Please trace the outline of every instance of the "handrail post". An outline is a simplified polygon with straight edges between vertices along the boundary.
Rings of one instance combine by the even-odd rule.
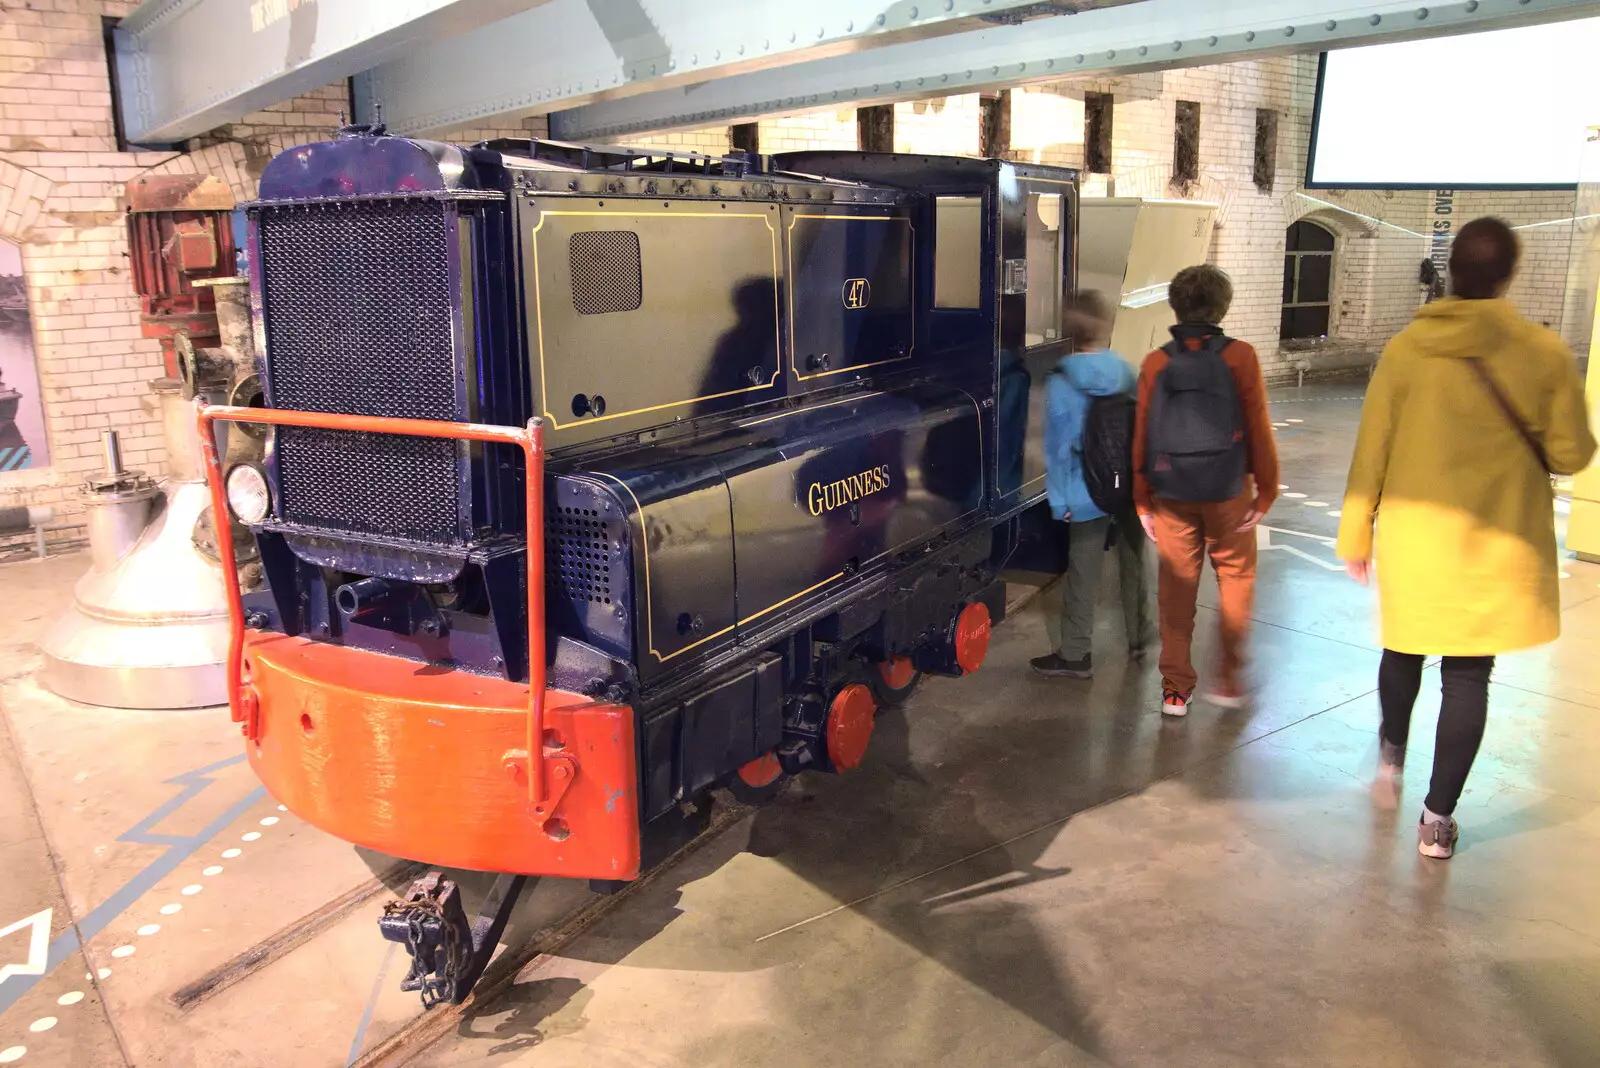
[[[213,533],[216,538],[229,610],[229,640],[226,683],[231,719],[244,723],[247,737],[254,741],[253,726],[241,700],[244,623],[242,601],[224,480],[216,442],[213,415],[198,398],[195,403],[198,433],[211,503]]]
[[[549,813],[542,810],[547,798],[543,756],[546,689],[545,577],[543,503],[543,421],[537,417],[528,421],[523,445],[525,453],[525,496],[528,665],[530,702],[527,743],[529,798],[539,816],[548,819]]]

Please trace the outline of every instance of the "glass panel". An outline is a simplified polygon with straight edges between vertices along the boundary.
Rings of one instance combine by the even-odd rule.
[[[1286,254],[1284,258],[1284,265],[1282,303],[1292,303],[1294,299],[1295,272],[1297,257],[1291,254]]]
[[[1031,346],[1057,340],[1061,337],[1062,261],[1062,220],[1064,212],[1064,196],[1059,193],[1029,193],[1027,209],[1027,243],[1026,247],[1028,286],[1026,304],[1025,345]]]
[[[1288,251],[1319,251],[1332,252],[1335,247],[1335,241],[1332,233],[1312,222],[1300,221],[1289,228],[1286,247]]]
[[[1318,306],[1286,308],[1281,312],[1280,335],[1282,340],[1319,338],[1326,334],[1329,320],[1329,308],[1325,305]]]
[[[1305,254],[1300,257],[1299,279],[1296,296],[1296,302],[1301,303],[1324,302],[1330,300],[1332,256],[1320,254]]]
[[[935,270],[934,303],[935,308],[975,309],[981,306],[982,197],[941,196],[936,198]]]

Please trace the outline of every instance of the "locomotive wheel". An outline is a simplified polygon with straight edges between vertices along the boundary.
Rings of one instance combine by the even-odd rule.
[[[835,772],[842,772],[860,766],[872,734],[877,710],[876,702],[869,687],[853,682],[839,690],[830,704],[825,727],[828,760]]]
[[[771,751],[744,765],[727,780],[726,787],[731,795],[741,803],[752,805],[763,804],[775,798],[790,777],[783,772],[775,751]]]
[[[970,674],[978,670],[986,658],[992,634],[991,616],[987,606],[979,600],[966,605],[958,615],[954,635],[955,659],[964,674]]]
[[[867,682],[880,708],[899,706],[905,702],[921,681],[923,674],[914,667],[910,658],[902,656],[892,656],[873,665],[867,675]]]

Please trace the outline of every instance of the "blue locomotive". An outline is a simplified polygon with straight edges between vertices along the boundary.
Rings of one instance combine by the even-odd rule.
[[[225,496],[234,519],[252,533],[264,580],[241,596],[235,708],[255,770],[278,798],[310,822],[360,845],[438,865],[616,883],[635,877],[661,843],[690,832],[712,787],[758,797],[802,770],[844,771],[863,759],[877,706],[902,700],[923,673],[962,675],[978,668],[1004,606],[1002,578],[1042,517],[1044,376],[1067,348],[1060,311],[1074,284],[1078,184],[1074,171],[995,160],[838,152],[712,157],[506,139],[465,147],[395,137],[365,126],[272,159],[248,214],[263,418],[276,411],[258,459],[230,459]],[[385,934],[408,943],[423,998],[462,997],[482,967],[450,883],[431,875],[385,921]],[[498,888],[490,911],[506,912],[521,881]],[[472,440],[452,439],[444,424],[481,428]]]

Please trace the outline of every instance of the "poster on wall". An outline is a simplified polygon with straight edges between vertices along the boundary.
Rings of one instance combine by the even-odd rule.
[[[41,395],[20,252],[15,244],[0,239],[0,473],[46,466],[49,461]]]

